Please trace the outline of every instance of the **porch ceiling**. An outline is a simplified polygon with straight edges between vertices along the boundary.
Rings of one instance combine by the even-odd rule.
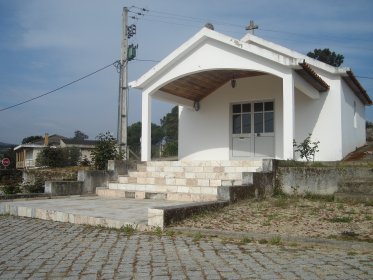
[[[232,79],[237,79],[256,76],[265,75],[265,73],[253,71],[237,70],[211,70],[197,73],[186,76],[173,81],[160,88],[161,91],[180,97],[194,101],[199,101],[207,96]]]

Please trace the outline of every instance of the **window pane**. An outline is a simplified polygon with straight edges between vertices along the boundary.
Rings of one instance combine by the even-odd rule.
[[[254,132],[257,133],[262,133],[263,131],[263,113],[255,113],[254,116]]]
[[[235,104],[237,105],[233,105],[233,113],[241,113],[241,104]]]
[[[240,134],[241,132],[241,115],[233,115],[233,134]]]
[[[245,104],[242,104],[242,111],[245,112],[251,112],[251,104],[249,103]]]
[[[251,133],[251,114],[243,114],[242,117],[242,133]]]
[[[265,126],[265,132],[274,132],[274,113],[272,112],[266,112],[264,116]]]
[[[265,111],[273,111],[274,106],[272,105],[274,105],[273,102],[265,102]]]
[[[263,103],[254,103],[254,112],[259,112],[263,111]]]

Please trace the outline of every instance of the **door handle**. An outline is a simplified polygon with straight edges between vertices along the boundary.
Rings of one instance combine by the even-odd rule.
[[[259,133],[257,133],[257,136],[260,137],[262,135]]]

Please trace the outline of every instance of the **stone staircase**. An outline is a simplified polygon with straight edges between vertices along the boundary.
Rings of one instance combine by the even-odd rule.
[[[129,171],[127,176],[118,176],[118,181],[109,183],[107,188],[97,188],[96,193],[98,196],[109,197],[143,199],[159,199],[179,201],[188,201],[192,202],[213,201],[219,200],[219,188],[225,187],[249,185],[253,182],[253,173],[257,172],[266,171],[271,168],[271,164],[266,163],[261,160],[238,160],[236,161],[154,161],[137,164],[137,171]]]

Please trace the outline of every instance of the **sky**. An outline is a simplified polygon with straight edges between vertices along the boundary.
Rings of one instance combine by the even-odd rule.
[[[120,49],[123,7],[130,7],[130,24],[137,24],[137,33],[129,42],[138,45],[136,60],[129,62],[129,81],[135,80],[200,30],[208,22],[212,23],[217,31],[238,39],[246,34],[245,28],[252,19],[259,27],[255,35],[305,54],[316,48],[328,48],[345,56],[343,66],[350,67],[373,100],[373,0],[316,0],[310,1],[288,0],[188,0],[139,0],[135,1],[107,0],[0,0],[0,142],[19,144],[23,138],[33,135],[57,134],[72,138],[77,129],[94,139],[99,133],[109,131],[116,135],[117,121],[119,75],[113,65],[72,85],[27,103],[5,110],[1,110],[46,93],[111,64],[120,58]],[[131,89],[129,95],[129,124],[141,121],[141,91]],[[152,119],[156,124],[174,106],[153,99],[152,110]],[[368,120],[373,121],[373,108],[367,106],[366,115]]]

